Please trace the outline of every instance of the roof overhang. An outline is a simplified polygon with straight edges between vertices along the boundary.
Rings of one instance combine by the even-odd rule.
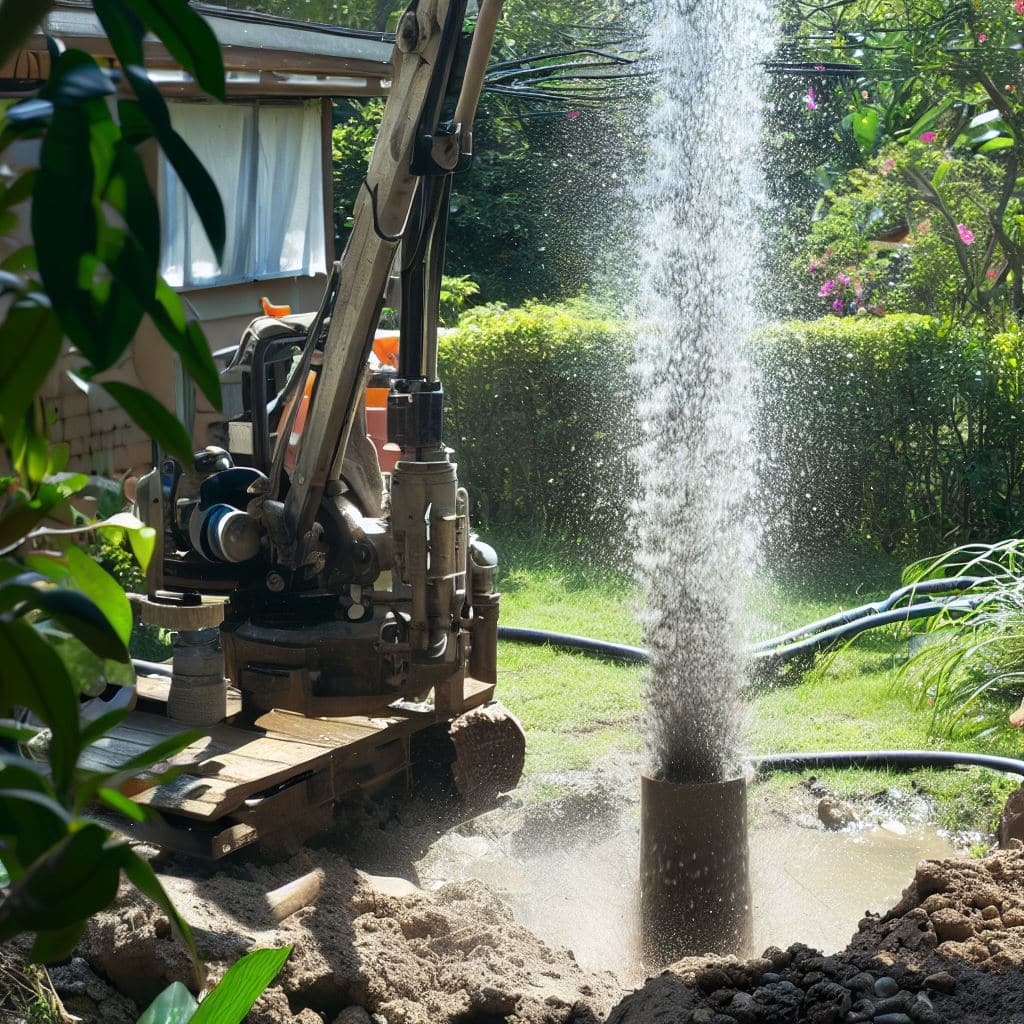
[[[366,96],[385,95],[390,84],[393,40],[384,34],[322,26],[197,3],[192,6],[209,23],[221,46],[227,77],[226,93],[230,96],[303,97]],[[44,32],[60,39],[67,47],[84,50],[108,66],[117,66],[113,50],[91,5],[83,0],[60,0],[44,22]],[[0,94],[25,93],[48,76],[50,60],[43,31],[32,35],[12,63],[0,69]],[[144,41],[146,64],[162,92],[169,95],[203,95],[158,39],[149,35]]]

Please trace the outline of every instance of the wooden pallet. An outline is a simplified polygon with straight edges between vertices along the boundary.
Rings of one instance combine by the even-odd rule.
[[[387,717],[309,718],[279,709],[266,713],[244,728],[232,723],[241,706],[236,693],[229,697],[229,715],[226,722],[207,728],[204,736],[149,774],[126,783],[124,791],[157,813],[146,823],[119,823],[122,830],[175,851],[216,859],[275,833],[291,829],[334,801],[371,792],[399,776],[407,777],[410,769],[410,740],[413,734],[450,717],[428,706],[397,703],[386,709]],[[82,755],[82,768],[113,771],[161,740],[190,731],[190,727],[165,717],[169,680],[143,676],[139,681],[138,709]],[[463,688],[463,712],[490,701],[495,686],[467,678]],[[173,780],[154,784],[154,775],[170,768],[178,769]]]

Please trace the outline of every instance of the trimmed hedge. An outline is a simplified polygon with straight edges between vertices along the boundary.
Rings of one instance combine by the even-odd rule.
[[[446,390],[447,441],[455,451],[461,478],[470,492],[473,516],[478,522],[540,530],[576,543],[600,542],[605,556],[617,557],[622,527],[635,486],[629,455],[634,433],[629,376],[632,346],[623,329],[600,309],[579,300],[556,306],[532,302],[513,310],[500,305],[476,307],[463,315],[457,329],[443,337],[439,346],[439,373]]]
[[[965,542],[1017,535],[1024,524],[1024,391],[1021,380],[1024,340],[1019,333],[990,335],[978,328],[948,328],[929,316],[906,314],[881,317],[834,317],[775,325],[758,338],[760,427],[765,463],[765,524],[769,542],[783,547],[832,548],[838,541],[863,540],[889,551],[912,553]]]

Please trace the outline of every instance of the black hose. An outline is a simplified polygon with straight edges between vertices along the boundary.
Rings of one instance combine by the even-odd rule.
[[[160,663],[133,658],[131,662],[137,673],[152,676],[160,676],[168,678],[172,677],[172,669],[170,663]]]
[[[648,663],[650,654],[642,648],[589,638],[540,630],[517,627],[498,626],[498,638],[520,643],[536,645],[552,645],[594,654],[614,660],[630,663]]]
[[[1024,760],[987,754],[921,750],[882,750],[878,751],[863,751],[773,754],[752,758],[760,776],[777,771],[800,771],[811,769],[886,768],[904,770],[927,768],[947,769],[964,766],[976,766],[1024,777]]]
[[[935,616],[943,612],[966,613],[974,609],[986,599],[987,594],[941,601],[924,602],[864,616],[842,625],[811,635],[800,641],[771,649],[760,644],[752,650],[752,657],[755,662],[781,662],[804,655],[816,653],[838,641],[851,638],[866,630]]]
[[[899,588],[883,600],[870,603],[840,612],[804,626],[784,635],[754,644],[753,651],[776,648],[814,633],[852,622],[867,615],[889,611],[905,598],[919,595],[930,595],[965,591],[991,581],[991,577],[954,577],[936,580],[929,580]]]
[[[812,655],[838,641],[851,638],[866,630],[935,616],[943,612],[967,613],[986,600],[987,594],[924,602],[896,607],[904,599],[920,594],[947,594],[967,591],[991,581],[991,577],[954,577],[945,579],[929,580],[899,588],[885,599],[835,614],[781,636],[754,644],[749,649],[750,657],[759,668],[777,665],[794,658]],[[561,647],[627,663],[649,663],[650,653],[643,648],[590,638],[529,628],[498,626],[498,638],[514,642]]]

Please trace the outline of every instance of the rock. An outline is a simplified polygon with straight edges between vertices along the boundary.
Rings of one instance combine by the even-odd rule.
[[[49,968],[49,973],[54,989],[68,1012],[85,1021],[102,1021],[108,1024],[134,1024],[138,1015],[132,1002],[119,994],[93,972],[85,960],[80,957],[73,957],[68,963]],[[0,1021],[4,1012],[0,1009]]]
[[[822,981],[808,988],[805,999],[805,1011],[811,1024],[833,1024],[833,1022],[841,1022],[851,1007],[851,999],[849,991],[841,985],[828,981]]]
[[[873,990],[876,996],[883,998],[895,996],[899,991],[899,984],[892,978],[887,976],[883,976],[874,981]]]
[[[740,1024],[756,1024],[760,1017],[760,1007],[757,1002],[750,994],[743,992],[736,992],[725,1011]]]
[[[372,875],[358,869],[355,874],[360,886],[378,896],[401,899],[422,894],[422,890],[412,882],[400,877],[382,876]]]
[[[914,1024],[912,1018],[905,1013],[887,1013],[889,1014],[877,1015],[874,1018],[875,1024]]]
[[[712,1024],[717,1014],[709,1008],[700,1008],[694,1011],[691,1018],[692,1024]]]
[[[1003,808],[998,834],[1000,848],[1005,849],[1009,848],[1012,840],[1024,841],[1024,782],[1018,790],[1011,794]]]
[[[915,874],[915,885],[920,896],[928,896],[934,893],[948,892],[950,881],[948,874],[942,862],[933,860],[924,860],[918,864]]]
[[[876,1001],[875,1010],[876,1015],[881,1014],[899,1012],[908,1012],[915,998],[912,993],[904,991],[899,991],[895,995]]]
[[[940,942],[948,941],[963,942],[974,936],[974,926],[970,919],[952,908],[940,910],[931,915],[931,923],[934,928]]]
[[[924,979],[924,983],[927,988],[946,994],[952,994],[956,987],[956,980],[949,972],[935,972]]]
[[[859,972],[848,979],[845,983],[847,988],[854,992],[872,992],[874,985],[874,978],[869,974],[865,972]]]
[[[982,909],[982,917],[986,920],[993,920],[998,919],[1000,915],[999,910],[996,906],[988,905]]]
[[[1002,922],[1005,927],[1010,928],[1024,927],[1024,908],[1018,907],[1011,907],[1002,912]]]
[[[342,1011],[334,1020],[332,1024],[373,1024],[369,1014],[364,1008],[357,1006],[350,1006]]]

